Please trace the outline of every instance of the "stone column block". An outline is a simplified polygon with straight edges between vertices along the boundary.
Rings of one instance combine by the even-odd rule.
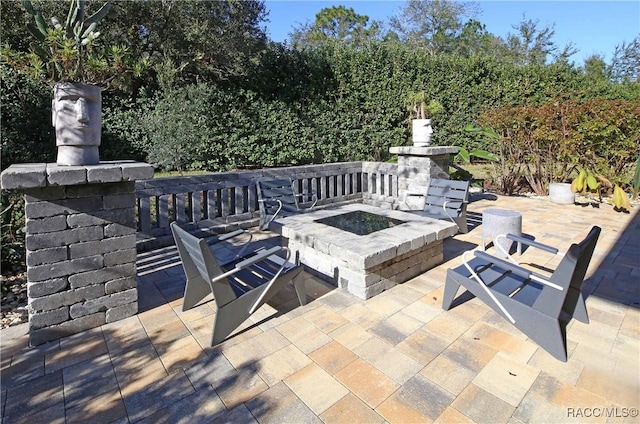
[[[152,165],[126,161],[122,162],[108,162],[90,166],[61,166],[54,164],[13,165],[3,172],[1,178],[2,189],[20,189],[25,195],[27,266],[30,344],[36,345],[134,315],[138,311],[136,276],[135,178],[146,179],[153,177]]]
[[[426,194],[431,178],[449,178],[449,166],[450,156],[458,153],[458,147],[450,146],[418,147],[406,146],[390,147],[390,153],[398,155],[398,199],[405,199],[407,193],[413,193]]]

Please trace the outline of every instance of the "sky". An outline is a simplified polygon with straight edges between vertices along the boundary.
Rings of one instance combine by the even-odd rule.
[[[553,40],[560,49],[571,42],[579,51],[569,59],[578,65],[582,65],[585,58],[595,54],[602,55],[607,63],[611,60],[615,47],[623,42],[629,43],[640,34],[640,0],[616,1],[486,1],[477,1],[482,11],[475,19],[486,25],[487,31],[504,39],[508,33],[517,33],[513,27],[523,20],[523,16],[534,21],[538,20],[538,28],[555,25],[555,35]],[[369,16],[370,21],[375,20],[387,21],[389,17],[396,14],[403,5],[403,1],[386,0],[370,1],[366,0],[354,1],[277,0],[266,0],[265,4],[269,14],[266,26],[269,37],[274,41],[279,42],[285,41],[294,28],[307,22],[313,22],[316,15],[322,8],[341,5],[353,8],[356,13]]]

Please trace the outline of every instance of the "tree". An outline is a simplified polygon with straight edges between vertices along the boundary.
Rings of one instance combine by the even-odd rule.
[[[583,68],[586,76],[590,81],[602,81],[606,80],[608,73],[607,66],[602,56],[600,55],[592,55],[584,60],[584,64]]]
[[[317,14],[314,22],[303,24],[296,28],[290,36],[292,44],[295,48],[308,47],[318,47],[333,42],[339,42],[351,46],[358,46],[372,39],[376,39],[380,33],[380,24],[374,21],[370,25],[368,16],[357,14],[353,8],[347,8],[343,5],[324,8]]]
[[[535,64],[544,65],[550,55],[556,61],[567,61],[569,57],[577,51],[570,43],[560,50],[553,41],[555,33],[554,25],[538,29],[539,21],[528,19],[523,14],[523,19],[518,25],[512,26],[517,32],[517,34],[509,33],[506,40],[506,57],[518,65],[530,65]]]
[[[409,0],[397,16],[393,16],[390,20],[391,30],[396,33],[400,40],[415,48],[424,48],[431,54],[451,52],[454,50],[455,40],[460,34],[463,27],[462,19],[464,16],[473,17],[477,14],[477,5],[473,3],[457,2],[449,0]]]
[[[637,36],[635,39],[628,43],[624,42],[616,46],[612,60],[609,66],[609,74],[612,81],[619,82],[637,82],[639,77],[640,67],[640,36]]]
[[[149,56],[155,68],[156,75],[168,85],[183,84],[198,81],[217,81],[230,79],[244,74],[248,63],[256,60],[266,47],[266,32],[261,25],[266,19],[267,14],[263,0],[204,0],[200,1],[114,1],[108,17],[100,24],[101,38],[115,45],[126,45],[135,57]],[[18,1],[2,2],[2,40],[15,50],[25,50],[27,46],[21,41],[27,15]],[[66,16],[69,3],[41,0],[33,0],[34,5],[43,11],[43,16]]]
[[[485,25],[475,19],[470,19],[465,23],[460,32],[455,38],[455,42],[453,45],[453,53],[466,57],[470,57],[476,55],[495,55],[496,51],[502,43],[500,39],[487,31]]]
[[[150,55],[158,78],[163,81],[165,86],[180,85],[197,81],[216,81],[225,80],[243,74],[247,63],[255,59],[266,47],[266,33],[260,25],[267,18],[263,0],[242,1],[238,0],[215,1],[211,0],[197,1],[150,1],[114,2],[114,16],[106,22],[105,35],[129,46],[136,55]]]

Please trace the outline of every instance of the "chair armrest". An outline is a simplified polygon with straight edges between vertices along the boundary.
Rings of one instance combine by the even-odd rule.
[[[549,252],[554,254],[558,254],[558,249],[554,247],[538,242],[528,239],[524,237],[512,234],[507,234],[506,237],[516,242],[520,243]]]
[[[246,231],[242,229],[238,229],[228,233],[223,234],[216,239],[219,241],[224,241],[231,238],[235,237],[241,234],[244,234]]]
[[[276,217],[283,207],[282,201],[278,199],[260,199],[257,201],[264,203],[270,202],[274,203],[277,202],[278,204],[278,208],[276,211],[269,220],[268,223],[274,221]]]
[[[316,194],[314,193],[310,193],[306,192],[304,193],[294,193],[295,198],[296,197],[300,197],[301,198],[305,196],[311,196],[313,203],[308,209],[312,209],[317,203],[318,202],[318,198]]]
[[[400,209],[403,210],[422,210],[420,209],[410,209],[411,205],[407,202],[407,198],[411,196],[416,197],[421,197],[426,199],[426,194],[422,193],[410,192],[405,192],[403,196],[398,199],[398,207],[400,207],[400,205],[404,205],[407,209]]]
[[[285,249],[285,248],[278,246],[265,250],[262,250],[257,254],[239,262],[235,264],[235,268],[239,270],[239,269],[243,269],[258,262],[262,261],[271,256]]]
[[[212,282],[216,282],[234,274],[258,262],[262,261],[275,254],[286,249],[288,253],[288,249],[284,247],[275,247],[265,250],[259,250],[259,253],[255,255],[236,263],[233,268],[217,276],[210,281]],[[281,268],[284,268],[284,264],[283,264]]]

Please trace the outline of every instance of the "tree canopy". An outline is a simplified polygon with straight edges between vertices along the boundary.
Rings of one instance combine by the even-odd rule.
[[[353,8],[347,8],[344,6],[331,6],[333,7],[323,8],[316,16],[314,22],[310,23],[308,22],[297,27],[291,34],[291,42],[294,47],[318,47],[333,42],[340,42],[353,47],[356,47],[378,37],[381,31],[379,23],[375,22],[369,23],[369,16],[357,14]]]

